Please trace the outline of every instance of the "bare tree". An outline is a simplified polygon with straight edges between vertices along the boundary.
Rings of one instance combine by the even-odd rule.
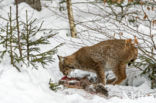
[[[72,37],[76,37],[77,35],[76,27],[75,26],[73,13],[71,0],[67,0],[66,2],[67,6],[67,9],[69,22],[71,35]]]

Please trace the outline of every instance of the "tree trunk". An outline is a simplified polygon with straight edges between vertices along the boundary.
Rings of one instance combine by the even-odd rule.
[[[13,39],[12,41],[13,37],[12,32],[13,31],[12,28],[12,14],[11,10],[12,10],[10,6],[10,8],[9,21],[10,25],[9,23],[10,27],[10,33],[9,31],[10,37],[10,41],[9,39],[10,43],[10,52],[11,64],[14,65],[13,58],[13,52],[12,43]]]
[[[67,4],[67,9],[69,22],[70,28],[71,36],[75,38],[77,36],[76,27],[75,26],[73,12],[72,7],[71,0],[67,0],[66,2]]]
[[[30,36],[29,27],[28,16],[27,9],[26,12],[26,38],[27,50],[27,56],[28,64],[29,66],[29,60],[30,62],[29,56],[30,58],[30,54],[29,51],[30,53],[29,44],[29,34]]]
[[[21,59],[22,57],[22,52],[20,38],[20,32],[19,27],[18,14],[18,0],[14,0],[16,1],[16,23],[17,27],[16,25],[17,29],[18,41],[18,46],[20,57]]]

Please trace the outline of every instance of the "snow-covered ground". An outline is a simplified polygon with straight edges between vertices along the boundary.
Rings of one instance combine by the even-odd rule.
[[[21,70],[21,72],[19,72],[9,64],[9,56],[6,56],[0,65],[1,69],[0,70],[0,99],[1,103],[89,103],[87,102],[94,103],[156,103],[156,90],[154,90],[150,89],[149,81],[145,79],[145,78],[138,75],[139,74],[139,70],[128,68],[127,71],[128,78],[125,82],[129,84],[129,86],[119,85],[107,85],[106,87],[109,92],[109,97],[98,96],[98,95],[88,93],[80,89],[67,89],[63,88],[55,92],[49,89],[49,80],[51,79],[52,81],[57,83],[58,81],[62,76],[58,68],[58,63],[57,56],[55,56],[56,60],[53,64],[49,65],[48,69],[38,68],[38,70],[30,68],[24,67]],[[68,49],[68,50],[75,51],[69,48],[72,48],[67,46],[69,45],[65,45],[60,48],[59,49],[59,54],[62,55],[67,55],[68,51],[67,52],[63,52],[63,51]],[[77,75],[85,73],[77,70],[70,75]]]
[[[119,85],[106,85],[106,87],[109,92],[109,97],[104,97],[93,94],[88,93],[80,89],[67,89],[63,88],[55,92],[49,89],[49,80],[51,79],[52,81],[57,83],[59,79],[63,76],[58,67],[58,60],[57,55],[54,55],[55,61],[46,68],[48,69],[44,69],[41,67],[39,67],[38,70],[23,66],[21,69],[21,72],[18,72],[10,63],[9,55],[6,55],[0,64],[0,103],[156,103],[156,89],[150,89],[150,82],[146,78],[139,75],[140,71],[134,68],[127,67],[127,78],[123,84]],[[19,5],[20,15],[20,19],[24,20],[25,16],[25,10],[28,10],[32,17],[38,18],[38,22],[44,20],[44,24],[43,27],[46,28],[62,29],[51,41],[52,45],[50,46],[55,46],[60,43],[66,43],[58,49],[58,55],[65,56],[69,55],[75,51],[82,46],[87,45],[91,45],[91,43],[95,43],[98,41],[92,42],[88,42],[88,40],[75,39],[65,36],[68,31],[64,28],[68,28],[68,21],[61,17],[56,16],[52,11],[48,9],[43,7],[43,9],[40,13],[32,9],[27,5],[27,4],[23,3]],[[4,0],[0,5],[1,9],[0,10],[0,16],[7,17],[7,13],[9,10],[9,6],[12,6],[13,10],[13,13],[15,13],[15,7],[10,0]],[[83,74],[84,72],[77,70],[71,74],[74,75]],[[2,26],[5,22],[0,18],[0,23]],[[128,84],[130,86],[125,86],[124,84]]]

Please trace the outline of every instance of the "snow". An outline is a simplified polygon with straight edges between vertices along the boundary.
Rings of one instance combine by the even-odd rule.
[[[109,92],[109,97],[105,97],[93,94],[91,94],[80,89],[71,89],[63,88],[55,92],[49,89],[49,83],[50,78],[53,82],[57,83],[59,79],[64,75],[59,71],[57,54],[55,57],[55,62],[51,64],[45,69],[39,66],[38,70],[28,67],[24,66],[21,68],[21,72],[18,72],[10,63],[9,55],[6,55],[0,64],[0,103],[156,103],[156,89],[150,89],[149,80],[144,77],[140,76],[140,71],[133,68],[128,68],[127,71],[128,78],[120,85],[105,85]],[[57,16],[47,8],[43,7],[43,11],[39,12],[35,11],[26,4],[22,2],[19,6],[20,14],[20,19],[25,21],[25,10],[27,9],[32,17],[33,19],[34,17],[38,18],[38,21],[44,21],[43,28],[55,28],[53,29],[67,28],[60,31],[59,34],[54,37],[51,41],[52,45],[50,46],[55,46],[60,43],[64,43],[65,44],[58,49],[58,55],[65,56],[69,55],[79,49],[80,47],[97,43],[99,41],[92,41],[88,42],[88,40],[77,39],[68,37],[66,35],[69,31],[68,32],[68,21],[64,18]],[[4,0],[0,5],[3,6],[1,12],[0,16],[7,17],[7,13],[5,13],[9,11],[9,5],[13,6],[13,13],[15,12],[15,8],[10,0]],[[71,76],[82,76],[87,74],[89,72],[78,71],[80,70],[76,70],[71,73]],[[0,20],[0,24],[4,24],[1,18]],[[91,72],[91,76],[95,76],[95,74]],[[126,82],[129,86],[125,86]],[[141,30],[144,28],[142,25]],[[100,34],[99,38],[102,36]]]

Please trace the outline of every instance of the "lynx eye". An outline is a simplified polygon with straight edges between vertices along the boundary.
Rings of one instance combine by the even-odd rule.
[[[73,69],[75,67],[69,66],[65,66],[68,68]]]
[[[64,64],[64,68],[74,69],[74,67],[73,66],[65,65]]]

